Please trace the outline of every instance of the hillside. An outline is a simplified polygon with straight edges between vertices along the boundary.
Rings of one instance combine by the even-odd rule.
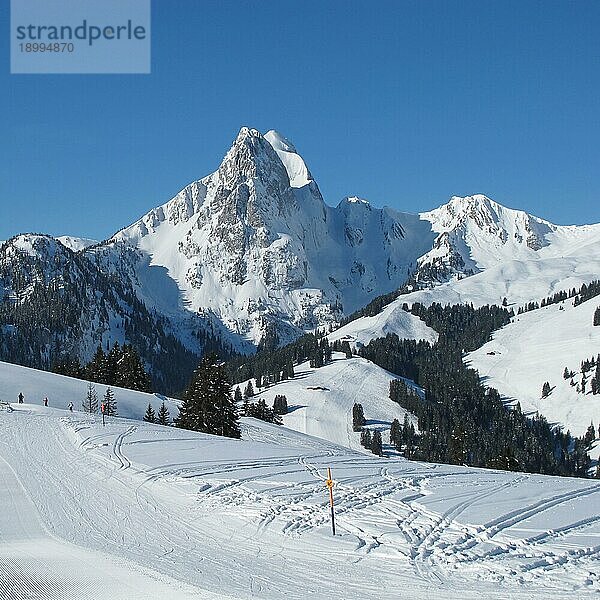
[[[590,381],[594,371],[587,374],[587,393],[578,392],[576,387],[570,385],[571,378],[564,379],[563,374],[566,367],[574,372],[574,384],[581,384],[581,363],[600,354],[600,328],[592,325],[594,312],[600,303],[599,299],[595,298],[574,307],[571,299],[519,315],[509,324],[494,334],[492,340],[468,356],[467,363],[478,370],[486,384],[496,388],[507,398],[520,401],[523,410],[540,412],[552,422],[559,423],[576,435],[583,435],[592,420],[597,427],[600,423],[600,395],[591,394]],[[542,398],[542,384],[547,381],[553,389],[548,398]]]
[[[285,427],[319,438],[350,449],[362,451],[360,443],[360,433],[352,431],[352,409],[355,402],[363,405],[368,428],[381,430],[385,449],[389,453],[389,430],[391,422],[396,417],[402,424],[406,411],[389,399],[389,385],[391,380],[399,378],[364,359],[357,357],[347,359],[341,353],[334,353],[332,362],[318,369],[310,368],[308,361],[296,367],[294,379],[283,381],[257,394],[255,398],[262,398],[271,406],[276,395],[286,395],[289,411],[283,418]],[[409,414],[416,427],[416,420]]]
[[[81,410],[88,386],[87,381],[16,365],[0,362],[0,402],[16,403],[19,393],[23,394],[25,404],[29,405],[42,406],[44,398],[48,398],[50,408],[66,410],[71,401],[75,410]],[[162,395],[145,393],[116,387],[112,387],[117,402],[118,414],[123,417],[141,420],[149,402],[157,409],[164,400],[167,407],[172,417],[178,416],[177,402]],[[102,384],[94,383],[99,402],[106,391],[107,386]]]

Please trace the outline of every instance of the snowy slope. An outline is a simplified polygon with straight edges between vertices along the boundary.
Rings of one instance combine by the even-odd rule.
[[[522,212],[504,208],[483,196],[453,198],[449,204],[420,216],[431,220],[432,228],[440,233],[442,240],[454,239],[450,251],[444,244],[419,259],[416,279],[424,288],[400,296],[375,317],[365,317],[355,320],[340,331],[347,330],[355,339],[368,341],[380,332],[393,332],[404,338],[407,318],[402,315],[401,304],[419,302],[427,306],[435,302],[445,305],[471,303],[476,307],[491,304],[501,305],[505,297],[510,307],[516,308],[532,301],[539,301],[557,292],[577,288],[598,278],[600,271],[600,225],[572,226],[556,226]],[[440,281],[431,279],[432,274],[444,274]],[[466,274],[465,269],[474,272],[470,276]],[[455,258],[459,249],[460,259]],[[407,337],[412,337],[409,328]]]
[[[436,600],[593,598],[600,590],[598,573],[600,482],[424,464],[366,456],[284,429],[250,420],[243,422],[245,440],[237,441],[115,418],[103,429],[98,420],[82,414],[60,414],[54,409],[19,407],[0,417],[0,472],[3,513],[0,517],[0,585],[10,591],[2,597],[19,598],[35,585],[32,597],[68,600],[87,598],[251,598],[303,600],[308,597],[351,600],[360,598]],[[327,491],[322,477],[331,465],[336,484],[337,536],[331,537]]]
[[[401,304],[394,302],[387,306],[379,313],[371,317],[361,317],[335,330],[326,337],[332,342],[337,340],[349,342],[351,346],[366,345],[373,340],[393,333],[404,339],[424,340],[434,344],[438,338],[437,332],[425,324],[421,319],[402,309]]]
[[[284,425],[297,431],[355,450],[361,450],[360,433],[352,431],[352,411],[354,403],[362,403],[368,428],[380,430],[386,448],[389,441],[389,428],[394,417],[402,423],[406,411],[397,404],[389,399],[389,385],[391,380],[399,378],[360,357],[346,359],[343,353],[333,353],[333,362],[317,369],[311,368],[308,362],[295,367],[295,378],[274,385],[257,395],[271,406],[276,395],[286,395],[289,411],[283,418]],[[408,413],[416,428],[416,419]]]
[[[97,241],[88,238],[84,238],[69,236],[58,236],[57,238],[61,243],[72,251],[77,252],[98,243]]]
[[[562,375],[566,366],[575,373],[574,382],[580,384],[582,377],[580,371],[581,362],[600,354],[600,327],[593,327],[593,313],[600,303],[600,298],[594,298],[575,307],[570,300],[519,315],[509,324],[494,334],[492,340],[467,357],[467,362],[480,373],[486,384],[496,388],[507,398],[519,400],[524,411],[540,411],[551,422],[559,423],[576,435],[582,435],[593,420],[596,427],[600,422],[600,396],[589,393],[578,393]],[[554,389],[548,398],[541,398],[542,385],[547,380]],[[591,371],[587,378],[587,392],[590,392]]]
[[[51,408],[66,409],[71,401],[74,406],[75,410],[80,410],[88,388],[88,382],[74,378],[2,362],[0,362],[0,402],[17,402],[18,393],[23,393],[25,403],[29,405],[42,405],[45,397],[47,397]],[[161,395],[151,394],[111,386],[115,396],[119,415],[124,417],[141,420],[149,402],[157,410],[164,399],[171,416],[176,416],[178,411],[176,402]],[[99,402],[106,391],[107,386],[102,384],[94,383]]]

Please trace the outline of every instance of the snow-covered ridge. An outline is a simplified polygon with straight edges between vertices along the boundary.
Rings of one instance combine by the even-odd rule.
[[[467,364],[478,370],[488,385],[497,388],[507,399],[520,402],[524,411],[540,412],[552,423],[561,424],[574,435],[583,435],[592,420],[597,427],[600,423],[600,396],[592,394],[590,383],[596,369],[587,374],[587,388],[580,389],[582,377],[580,371],[582,361],[595,357],[600,353],[600,327],[592,325],[594,312],[600,304],[600,298],[595,298],[574,307],[572,299],[518,315],[506,326],[494,334],[492,340],[466,357]],[[543,399],[541,391],[544,382],[549,382],[553,391]],[[573,382],[563,377],[565,366],[574,373]],[[599,446],[593,456],[600,451]]]
[[[417,216],[371,207],[366,201],[350,198],[343,201],[335,208],[326,204],[306,165],[291,142],[275,131],[263,135],[255,129],[243,127],[217,171],[189,185],[170,201],[151,211],[135,223],[119,232],[96,253],[112,249],[117,258],[107,261],[107,265],[123,263],[118,254],[140,252],[128,270],[140,296],[146,304],[168,313],[176,305],[195,313],[213,315],[222,323],[237,347],[244,340],[259,342],[270,322],[275,325],[281,341],[292,339],[301,332],[337,322],[342,314],[355,310],[377,295],[394,289],[403,283],[418,257],[429,248],[434,237],[430,225]],[[179,297],[157,298],[156,289],[177,289]],[[164,282],[157,285],[157,275]]]
[[[65,246],[71,250],[75,252],[81,251],[90,246],[92,246],[98,243],[98,241],[93,239],[77,237],[69,236],[60,236],[56,238]]]

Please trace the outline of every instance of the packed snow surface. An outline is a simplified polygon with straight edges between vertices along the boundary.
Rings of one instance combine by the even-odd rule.
[[[69,236],[66,235],[57,237],[58,240],[65,246],[75,252],[77,252],[98,243],[96,240],[85,238]]]
[[[600,550],[600,482],[410,462],[400,458],[378,458],[282,427],[250,419],[242,419],[243,440],[233,440],[119,418],[110,418],[104,428],[98,416],[29,404],[13,404],[0,410],[0,598],[125,600],[140,598],[283,598],[474,599],[592,598],[600,592],[598,557]],[[337,536],[331,536],[327,488],[323,484],[327,466],[334,472]],[[28,395],[41,397],[49,385],[40,378],[41,389]]]
[[[82,380],[12,364],[0,361],[0,402],[10,403],[18,401],[19,394],[23,394],[25,404],[43,405],[44,399],[48,398],[48,407],[53,408],[67,409],[71,402],[75,410],[81,410],[88,391],[88,382]],[[158,394],[150,394],[122,388],[111,386],[117,405],[118,415],[128,418],[142,419],[149,402],[157,410],[164,400],[171,415],[175,416],[178,412],[178,402]],[[101,384],[92,383],[100,404],[108,386]]]
[[[370,341],[392,334],[398,335],[400,339],[424,340],[433,344],[437,341],[438,335],[436,331],[426,325],[421,319],[402,309],[402,305],[396,301],[383,308],[377,315],[362,317],[350,322],[336,330],[327,336],[331,342],[338,340],[343,341],[348,341],[351,347],[355,347],[359,345],[368,345]]]

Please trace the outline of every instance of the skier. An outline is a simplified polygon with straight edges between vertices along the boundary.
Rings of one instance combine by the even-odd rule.
[[[44,399],[44,406],[47,407],[48,405],[48,399],[46,396]]]
[[[72,412],[73,412],[73,404],[71,401],[68,406],[69,411]]]
[[[23,403],[24,399],[24,397],[22,393],[19,393],[18,398],[18,402],[19,404]]]

